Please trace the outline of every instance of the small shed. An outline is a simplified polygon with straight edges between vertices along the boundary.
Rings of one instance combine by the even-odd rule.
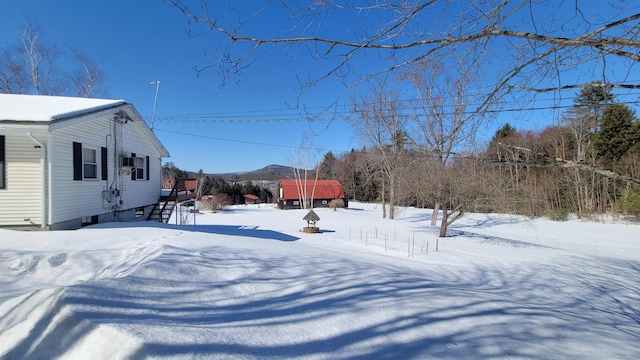
[[[259,197],[252,194],[245,194],[244,196],[245,200],[245,204],[258,204],[260,203],[260,199]]]

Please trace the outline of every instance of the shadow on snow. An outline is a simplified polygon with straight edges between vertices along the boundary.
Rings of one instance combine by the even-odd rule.
[[[576,258],[554,265],[493,266],[453,268],[435,265],[427,272],[365,260],[323,255],[266,255],[259,251],[213,247],[192,251],[166,245],[162,255],[126,277],[94,281],[69,287],[58,305],[32,331],[29,337],[9,354],[10,358],[53,358],[61,355],[99,324],[109,325],[126,333],[144,334],[144,345],[129,358],[161,357],[288,358],[300,357],[365,359],[428,358],[538,358],[553,354],[554,358],[597,358],[603,354],[610,358],[640,358],[640,349],[632,345],[640,341],[640,284],[635,280],[640,274],[640,263],[635,261]],[[74,313],[45,332],[46,325],[63,306]],[[233,227],[210,230],[237,232]]]
[[[299,238],[276,231],[271,230],[261,229],[257,226],[235,225],[177,225],[151,221],[146,221],[142,222],[136,222],[126,223],[126,227],[149,227],[169,229],[192,232],[199,232],[212,234],[249,237],[272,240],[285,241],[289,242],[299,240]],[[94,228],[105,227],[110,228],[115,223],[106,223],[92,226]]]

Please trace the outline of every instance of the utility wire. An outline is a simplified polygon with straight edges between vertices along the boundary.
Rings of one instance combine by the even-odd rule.
[[[165,122],[192,123],[272,123],[295,122],[319,122],[342,121],[352,121],[358,116],[350,111],[336,111],[333,116],[323,117],[316,115],[309,118],[297,113],[268,115],[264,114],[252,115],[237,115],[233,116],[217,115],[179,115],[156,117],[156,121]],[[551,110],[563,110],[576,107],[574,105],[553,105],[551,106],[542,106],[489,110],[485,111],[486,114],[493,114],[536,111]],[[405,106],[398,109],[405,111],[409,110],[418,112],[415,116],[425,116],[424,114],[420,114],[421,106],[415,106],[411,107]],[[456,114],[471,115],[476,112],[471,110],[463,112],[444,112],[439,115],[446,116]],[[630,101],[616,102],[628,105],[637,105],[640,100]],[[454,106],[443,106],[442,108],[450,108]],[[466,107],[473,107],[471,105]]]
[[[174,115],[158,117],[154,120],[159,122],[198,123],[206,124],[211,123],[272,123],[295,122],[305,122],[309,123],[339,121],[353,121],[356,117],[353,111],[334,111],[335,116],[327,117],[321,117],[317,115],[306,118],[297,113],[282,113],[294,109],[274,109],[268,110],[239,111],[216,114],[198,114]],[[257,142],[216,137],[199,134],[187,133],[163,129],[154,129],[157,131],[187,136],[203,138],[220,141],[271,147],[286,148],[319,151],[331,151],[335,153],[346,153],[352,150],[329,150],[325,149]],[[553,105],[549,106],[528,107],[488,110],[484,113],[491,114],[569,109],[576,105]],[[420,105],[399,107],[403,110],[422,110]],[[547,99],[538,99],[534,102],[560,101],[554,97]],[[640,100],[619,102],[627,105],[640,103]],[[563,98],[563,101],[575,100],[578,96]],[[400,100],[404,103],[419,102],[419,100]],[[453,115],[453,111],[439,114],[444,116]],[[466,111],[461,114],[470,115],[475,111]],[[322,107],[310,107],[309,109],[326,109]],[[507,104],[514,103],[504,101],[497,104]],[[413,114],[420,117],[427,116],[424,114]],[[442,108],[454,107],[446,105]],[[257,115],[249,115],[253,113]]]
[[[196,137],[214,140],[221,141],[238,143],[256,145],[274,147],[287,148],[309,150],[323,151],[344,152],[343,150],[337,151],[315,148],[299,146],[290,145],[286,145],[267,143],[255,142],[251,141],[222,138],[210,136],[199,134],[194,134],[162,129],[154,129],[154,131],[158,131],[168,133],[187,136]]]

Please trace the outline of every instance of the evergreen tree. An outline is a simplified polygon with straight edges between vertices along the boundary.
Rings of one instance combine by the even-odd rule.
[[[607,107],[604,111],[602,120],[601,129],[596,135],[594,141],[594,148],[596,156],[612,161],[618,160],[627,153],[628,150],[634,145],[634,141],[638,135],[633,132],[639,126],[635,124],[635,114],[633,110],[624,104],[616,103]]]
[[[184,179],[188,178],[188,172],[180,169],[172,162],[168,162],[163,166],[162,171],[163,177],[169,178],[180,179]]]
[[[635,215],[640,221],[640,187],[636,187],[628,190],[624,194],[621,200],[621,209],[631,215]]]
[[[338,179],[347,195],[351,198],[355,195],[356,181],[357,166],[358,154],[354,148],[349,153],[343,154],[336,163],[339,175],[338,174]]]
[[[611,87],[605,84],[600,81],[596,81],[581,88],[581,89],[574,101],[574,109],[582,110],[583,114],[585,109],[588,115],[592,117],[594,127],[593,131],[597,131],[605,109],[613,100],[614,96],[611,90]]]
[[[332,152],[330,151],[325,154],[325,155],[318,169],[319,173],[318,175],[318,179],[335,179],[337,176],[337,170],[335,167],[336,159]]]
[[[574,106],[568,110],[564,120],[567,124],[569,129],[573,135],[573,141],[575,145],[575,150],[574,159],[578,161],[586,161],[592,145],[593,134],[599,130],[601,120],[605,107],[613,101],[614,97],[610,87],[600,82],[594,82],[583,87],[574,100]]]
[[[517,134],[517,129],[508,123],[507,123],[498,129],[492,138],[488,146],[486,154],[489,158],[495,159],[499,158],[498,153],[500,152],[499,145],[503,140]]]
[[[491,143],[495,143],[500,141],[502,139],[512,135],[516,134],[517,131],[515,127],[512,126],[508,123],[504,124],[501,128],[497,130],[494,136],[491,141]]]

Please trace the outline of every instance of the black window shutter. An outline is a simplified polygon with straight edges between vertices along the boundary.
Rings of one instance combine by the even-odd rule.
[[[135,161],[136,155],[136,153],[131,153],[131,157],[134,158],[134,166],[131,170],[131,180],[134,181],[136,180],[136,175],[137,171],[135,166],[137,166],[136,159]]]
[[[108,180],[108,165],[107,163],[108,159],[107,152],[107,148],[105,147],[101,147],[101,166],[102,180]]]
[[[0,135],[0,161],[5,161],[5,137],[4,135]]]
[[[5,161],[5,137],[4,135],[0,135],[0,189],[4,189],[6,188],[5,177],[6,168]]]
[[[73,180],[83,180],[83,172],[82,149],[82,144],[78,142],[73,142]]]
[[[149,172],[150,169],[149,158],[150,160],[149,156],[146,156],[145,158],[146,170],[145,168],[146,174],[146,180],[148,180],[150,179]]]

